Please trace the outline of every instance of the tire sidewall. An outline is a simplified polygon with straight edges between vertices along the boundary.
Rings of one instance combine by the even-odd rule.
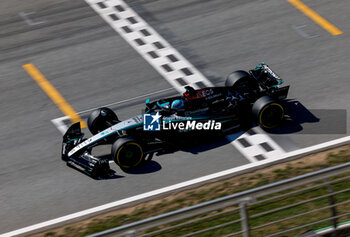
[[[115,163],[123,170],[127,170],[135,168],[141,165],[143,162],[145,158],[142,147],[135,139],[131,138],[119,138],[112,146],[112,150],[111,154]],[[130,145],[139,149],[141,155],[134,164],[127,165],[122,163],[121,151]]]
[[[108,121],[112,124],[113,120],[119,121],[118,117],[117,116],[111,109],[104,107],[102,107],[92,112],[89,116],[87,121],[88,127],[91,133],[94,135],[101,131],[102,131],[109,127],[107,124],[107,120]],[[104,118],[101,114],[102,109],[105,113],[106,111],[106,115]]]
[[[274,100],[270,97],[268,96],[264,96],[260,98],[253,104],[252,110],[253,116],[256,122],[264,129],[272,129],[280,125],[283,119],[284,115],[284,109],[282,105],[278,102]],[[266,112],[267,109],[273,107],[271,106],[276,106],[280,108],[281,117],[279,121],[273,125],[270,125],[264,124],[263,120],[264,112]]]
[[[248,86],[250,90],[257,90],[259,86],[257,82],[248,72],[241,70],[238,71],[232,72],[233,73],[229,74],[225,82],[225,86],[228,87],[232,88],[234,90],[239,90],[241,85],[245,82]]]

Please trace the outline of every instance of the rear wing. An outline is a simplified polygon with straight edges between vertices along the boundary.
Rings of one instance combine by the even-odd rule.
[[[286,99],[289,91],[290,86],[288,85],[289,86],[280,87],[276,87],[272,88],[268,91],[268,95],[273,98],[279,100],[281,100]]]
[[[259,82],[261,86],[268,88],[275,87],[281,87],[281,86],[284,82],[284,80],[275,72],[267,65],[264,62],[260,64],[254,69],[249,71],[252,76]]]

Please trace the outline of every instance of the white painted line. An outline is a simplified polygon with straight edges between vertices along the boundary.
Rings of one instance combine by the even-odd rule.
[[[331,233],[335,230],[334,227],[330,227],[325,229],[317,231],[316,232],[317,236],[323,236],[327,234]],[[350,222],[342,224],[337,224],[337,228],[336,228],[338,231],[343,229],[348,228],[350,227]]]
[[[332,148],[333,147],[349,144],[350,140],[350,136],[346,136],[341,138],[332,140],[327,142],[322,143],[308,147],[300,149],[286,153],[285,154],[283,157],[286,157],[298,155],[302,154],[305,155],[312,153],[316,151],[320,151]]]
[[[51,121],[62,134],[63,134],[67,131],[68,127],[68,126],[65,125],[63,121],[67,120],[71,120],[70,119],[68,116],[64,116],[59,118],[58,118],[51,120]]]
[[[0,235],[0,237],[8,237],[23,234],[43,228],[75,219],[99,212],[106,211],[111,208],[115,208],[122,205],[163,194],[176,190],[202,183],[230,175],[256,170],[266,166],[269,166],[273,164],[282,163],[285,159],[295,158],[320,151],[332,148],[332,147],[347,144],[350,142],[350,136],[349,136],[323,143],[294,151],[286,153],[282,156],[264,160],[248,164],[212,174],[187,181],[166,187],[141,194],[92,208],[71,214],[47,221],[9,232]]]

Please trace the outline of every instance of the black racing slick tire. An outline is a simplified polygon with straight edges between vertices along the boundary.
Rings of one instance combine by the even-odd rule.
[[[144,160],[145,156],[142,147],[135,139],[131,138],[120,138],[113,144],[112,148],[112,152],[111,152],[114,162],[124,170],[129,170],[137,167],[141,165]]]
[[[88,127],[91,133],[94,135],[102,131],[119,122],[119,120],[117,116],[111,109],[104,107],[102,107],[92,112],[89,116],[87,121]]]
[[[231,87],[232,89],[237,91],[240,92],[245,92],[254,90],[258,90],[259,87],[257,81],[253,78],[251,76],[248,72],[241,70],[233,72],[230,74],[229,74],[225,82],[225,86],[227,87]]]
[[[260,98],[253,104],[252,111],[253,115],[257,123],[264,129],[271,129],[276,127],[280,125],[282,122],[284,118],[284,109],[282,105],[278,102],[268,96],[264,96]]]

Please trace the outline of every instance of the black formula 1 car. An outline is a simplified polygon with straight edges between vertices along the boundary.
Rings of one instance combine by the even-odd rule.
[[[161,154],[175,147],[178,142],[187,139],[194,140],[213,134],[226,134],[236,129],[245,129],[256,123],[264,129],[270,129],[279,125],[284,117],[284,109],[280,101],[287,97],[289,86],[282,86],[283,80],[265,64],[263,63],[248,72],[242,70],[231,73],[227,78],[224,87],[210,87],[197,90],[189,86],[185,86],[185,91],[182,95],[158,100],[151,102],[147,98],[144,113],[121,122],[115,113],[110,108],[100,108],[91,113],[88,119],[88,127],[93,136],[85,140],[79,122],[70,126],[63,137],[62,152],[62,158],[69,165],[93,177],[97,178],[110,172],[109,158],[92,156],[91,152],[94,147],[103,144],[112,144],[111,157],[123,170],[132,169],[139,166],[145,161],[147,156],[151,158],[154,153]]]

